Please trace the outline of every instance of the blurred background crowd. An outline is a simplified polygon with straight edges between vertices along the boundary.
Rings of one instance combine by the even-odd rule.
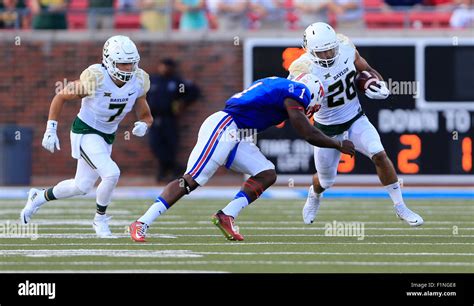
[[[419,29],[440,28],[474,28],[474,0],[0,0],[0,29],[67,29],[74,30],[131,29],[162,32],[171,31],[232,31],[247,30],[251,31],[266,30],[301,30],[314,21],[326,21],[335,27],[364,28],[415,28]]]

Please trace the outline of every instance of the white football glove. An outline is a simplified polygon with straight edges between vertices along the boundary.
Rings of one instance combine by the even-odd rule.
[[[138,121],[134,123],[134,127],[135,126],[132,131],[132,132],[135,136],[142,137],[145,135],[148,128],[147,124],[146,123],[141,121]]]
[[[378,87],[374,85],[370,85],[366,91],[365,90],[365,94],[368,98],[373,99],[386,99],[390,94],[390,92],[385,83],[385,82],[377,80],[376,83],[381,87]]]
[[[44,148],[52,153],[54,153],[55,148],[58,150],[60,150],[59,140],[56,133],[58,124],[57,121],[53,120],[48,120],[47,123],[47,127],[42,141],[42,145]]]

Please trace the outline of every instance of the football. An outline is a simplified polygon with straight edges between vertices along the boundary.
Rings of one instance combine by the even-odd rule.
[[[355,81],[356,86],[360,92],[365,92],[370,85],[374,84],[376,86],[380,86],[375,83],[378,79],[379,80],[377,76],[367,71],[362,71],[356,76]]]

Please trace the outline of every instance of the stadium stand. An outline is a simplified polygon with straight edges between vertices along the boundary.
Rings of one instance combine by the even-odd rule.
[[[423,5],[407,6],[390,6],[382,0],[363,0],[364,13],[362,26],[371,29],[404,29],[413,28],[420,29],[449,28],[452,15],[459,1],[445,0],[424,0]],[[138,5],[125,7],[120,7],[120,2],[116,0],[114,4],[114,29],[122,29],[137,30],[142,29],[140,17],[141,13]],[[275,30],[301,30],[304,26],[301,17],[295,7],[295,0],[278,0],[277,12],[281,14],[282,22],[275,25]],[[69,31],[88,30],[88,0],[70,0],[68,7],[67,17]],[[264,18],[268,18],[252,10],[250,5],[246,15],[247,21],[241,24],[246,26],[248,30],[259,30]],[[179,31],[180,12],[170,6],[169,11],[171,15],[169,29]],[[209,21],[210,31],[219,31],[216,13],[208,11],[206,14]],[[326,12],[329,23],[336,27],[338,26],[337,16],[331,12]],[[23,13],[18,16],[32,17]],[[467,26],[474,27],[473,23]],[[468,10],[474,11],[472,7]],[[16,22],[20,25],[24,23]]]

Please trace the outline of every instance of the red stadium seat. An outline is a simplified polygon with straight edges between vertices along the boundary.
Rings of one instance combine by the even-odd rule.
[[[73,30],[78,29],[83,29],[87,28],[87,18],[88,0],[72,0],[69,4],[69,11],[67,12],[68,28]]]
[[[117,29],[141,29],[140,14],[138,13],[117,13],[115,16],[115,23],[114,27]]]
[[[383,0],[363,0],[363,7],[366,9],[370,9],[381,8],[383,5]]]
[[[452,13],[450,12],[415,12],[410,12],[409,16],[410,24],[416,26],[420,22],[423,27],[434,28],[449,27],[450,18]]]
[[[366,24],[368,28],[403,28],[407,17],[405,12],[365,12],[364,19]]]

